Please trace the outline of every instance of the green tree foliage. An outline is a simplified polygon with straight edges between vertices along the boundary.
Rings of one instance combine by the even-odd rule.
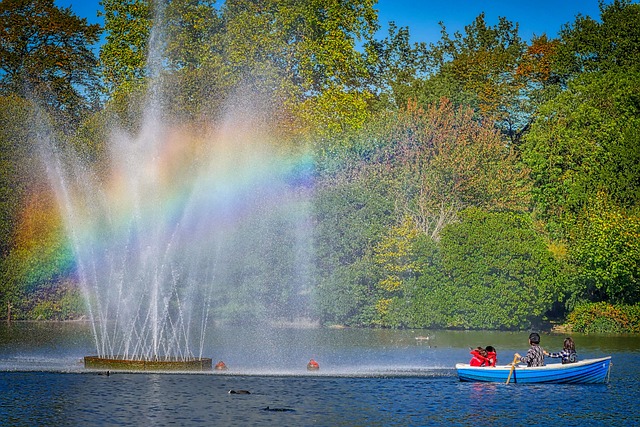
[[[435,294],[438,298],[428,301],[431,306],[442,300],[449,320],[446,326],[495,329],[506,328],[526,328],[540,320],[556,301],[562,298],[561,288],[562,278],[560,265],[548,250],[545,242],[534,230],[527,215],[507,212],[489,213],[471,207],[462,214],[460,223],[450,225],[443,230],[441,244],[443,266],[448,282]]]
[[[396,306],[405,306],[409,304],[409,310],[399,310],[399,313],[408,312],[401,321],[406,327],[427,328],[443,328],[461,325],[453,318],[456,308],[453,304],[456,299],[455,295],[457,291],[453,286],[449,286],[451,280],[447,276],[442,263],[442,254],[439,243],[420,233],[414,243],[413,252],[416,256],[416,262],[420,267],[419,274],[415,278],[404,283],[405,301],[396,299]]]
[[[13,94],[28,96],[48,107],[50,113],[62,126],[77,125],[87,112],[95,109],[98,104],[99,81],[97,71],[97,60],[91,49],[92,45],[96,43],[100,34],[100,27],[95,24],[88,24],[86,18],[80,18],[73,14],[70,8],[60,8],[54,5],[54,0],[1,0],[0,5],[0,85],[0,95]]]
[[[402,215],[410,215],[419,229],[429,237],[437,239],[441,228],[456,220],[458,211],[470,206],[476,206],[488,209],[506,209],[523,210],[527,208],[529,183],[527,177],[527,171],[518,161],[517,157],[506,145],[499,133],[490,125],[485,125],[473,119],[473,111],[468,108],[456,108],[449,100],[444,99],[424,110],[411,103],[408,108],[391,118],[381,118],[377,125],[383,128],[374,133],[385,142],[371,167],[365,168],[366,173],[373,173],[379,181],[386,183],[388,193],[402,211]]]
[[[0,120],[3,124],[0,128],[0,247],[0,254],[4,260],[12,246],[13,236],[17,226],[22,200],[26,198],[35,164],[33,160],[33,147],[28,143],[36,138],[33,127],[24,126],[30,122],[35,110],[33,104],[14,95],[0,97]]]
[[[603,72],[614,69],[627,68],[637,68],[640,57],[640,44],[637,39],[640,35],[640,4],[634,3],[630,0],[614,0],[610,4],[600,3],[600,23],[589,16],[578,16],[574,22],[563,27],[560,33],[560,44],[554,62],[554,70],[565,82],[584,73]]]
[[[609,5],[601,4],[601,23],[589,17],[578,16],[573,24],[566,25],[551,57],[551,73],[563,89],[558,95],[541,104],[539,112],[523,147],[523,157],[531,169],[535,184],[533,191],[537,217],[544,221],[552,237],[570,242],[575,238],[583,239],[582,227],[588,223],[588,215],[579,219],[602,194],[613,213],[628,210],[632,211],[637,207],[640,184],[640,145],[638,139],[640,112],[639,98],[640,76],[638,44],[634,41],[640,37],[640,5],[616,0]],[[591,260],[594,254],[582,253],[570,244],[573,260]],[[594,274],[579,270],[587,266],[577,261],[579,276],[586,277]],[[600,213],[606,218],[614,218],[617,214]]]
[[[343,159],[343,169],[326,169],[333,178],[326,181],[332,190],[320,192],[320,197],[334,194],[336,188],[357,190],[362,196],[349,199],[358,202],[359,209],[346,211],[350,215],[357,213],[356,219],[367,211],[368,220],[353,221],[350,216],[336,215],[334,209],[344,209],[344,199],[319,199],[316,217],[320,252],[320,271],[343,275],[339,279],[324,281],[319,290],[321,301],[335,301],[331,296],[338,290],[337,280],[352,281],[348,286],[359,290],[358,309],[341,303],[340,315],[368,313],[358,321],[381,326],[420,326],[417,322],[426,320],[427,309],[421,309],[415,298],[426,293],[421,287],[425,282],[442,278],[442,268],[435,266],[429,269],[428,278],[422,272],[421,260],[428,265],[435,265],[438,251],[424,241],[437,242],[442,229],[455,221],[460,210],[475,206],[487,209],[527,209],[527,171],[518,165],[517,159],[506,147],[499,133],[491,126],[483,126],[474,120],[471,109],[455,109],[449,101],[444,101],[425,110],[410,104],[408,109],[392,117],[382,115],[346,145],[333,147],[329,157]],[[379,202],[380,198],[387,200],[385,209]],[[367,268],[367,274],[351,275]],[[348,227],[348,232],[341,233],[343,225]],[[335,313],[325,304],[322,309]],[[345,270],[351,264],[356,271]],[[351,254],[341,259],[335,255]],[[441,315],[442,323],[450,326]],[[369,195],[374,190],[378,196]]]
[[[615,0],[609,5],[601,4],[601,23],[589,17],[578,16],[573,24],[564,27],[552,58],[552,72],[563,84],[564,90],[554,98],[541,105],[538,117],[527,140],[525,157],[532,170],[536,184],[533,192],[541,218],[545,218],[553,234],[566,236],[577,214],[602,190],[616,204],[626,209],[632,208],[637,205],[640,187],[638,130],[640,117],[639,91],[640,73],[638,44],[634,41],[640,37],[640,5],[626,1]]]
[[[377,244],[374,248],[374,260],[382,273],[381,279],[377,284],[376,318],[375,323],[385,326],[403,326],[403,323],[395,323],[398,318],[407,318],[406,312],[402,317],[398,315],[398,311],[403,312],[410,308],[401,309],[407,304],[401,304],[408,300],[404,286],[419,274],[421,267],[414,252],[415,242],[421,233],[414,223],[411,217],[405,216],[397,226],[392,227],[389,231]]]
[[[392,21],[389,25],[388,36],[381,41],[373,40],[364,45],[367,56],[367,63],[370,69],[370,75],[371,83],[375,89],[373,90],[380,105],[376,108],[382,110],[386,109],[395,110],[405,108],[410,100],[415,99],[420,91],[420,85],[427,72],[426,55],[426,43],[416,43],[412,45],[409,41],[410,33],[408,26],[400,28]]]
[[[557,237],[569,237],[569,228],[579,213],[599,191],[604,191],[617,204],[630,209],[638,203],[640,179],[640,150],[637,137],[640,126],[640,91],[640,73],[611,72],[585,74],[569,83],[567,90],[540,107],[540,115],[534,124],[523,148],[523,158],[531,168],[535,186],[533,192],[538,214],[548,225],[549,230]]]
[[[579,305],[572,313],[570,313],[567,319],[573,331],[583,333],[640,333],[640,304],[630,305],[613,305],[609,303],[601,302],[596,303],[587,303]]]
[[[211,62],[217,61],[222,51],[221,47],[215,43],[220,39],[222,22],[220,14],[215,6],[216,0],[173,0],[167,5],[164,16],[165,36],[167,40],[165,50],[169,63],[169,68],[177,70],[181,69],[196,70]]]
[[[221,15],[215,5],[216,1],[188,0],[174,0],[167,4],[164,14],[164,35],[166,39],[165,53],[167,60],[167,69],[164,76],[164,84],[165,98],[169,99],[169,109],[172,116],[179,120],[195,121],[214,116],[220,109],[232,84],[231,74],[225,62],[222,38],[223,33],[222,29],[223,23]]]
[[[146,75],[147,54],[153,14],[149,0],[102,0],[106,37],[106,41],[102,46],[100,53],[100,61],[103,80],[108,94],[113,95],[117,88],[126,91],[138,84]]]
[[[574,260],[577,264],[579,273],[578,279],[583,287],[583,295],[592,301],[607,301],[617,304],[635,304],[640,302],[640,217],[637,211],[628,213],[612,204],[602,192],[596,195],[580,217],[576,230],[575,246],[573,250]]]
[[[436,72],[424,85],[425,91],[419,99],[423,102],[433,102],[443,95],[457,103],[471,106],[479,115],[492,121],[509,137],[513,143],[518,143],[523,132],[527,127],[531,112],[523,102],[527,100],[527,84],[517,72],[519,62],[526,49],[526,45],[518,36],[518,25],[501,16],[496,26],[487,25],[484,14],[480,14],[473,23],[465,27],[464,34],[457,32],[451,37],[442,23],[442,37],[438,43],[430,45],[428,53],[428,64]]]
[[[373,258],[371,250],[381,237],[390,220],[393,209],[393,202],[382,194],[378,185],[361,177],[354,179],[342,176],[329,177],[318,186],[314,203],[314,243],[316,272],[318,281],[314,296],[319,316],[323,322],[353,325],[370,325],[375,317],[376,285],[380,279]]]
[[[509,212],[487,212],[474,207],[462,211],[460,222],[445,226],[439,244],[427,237],[406,221],[394,228],[376,247],[375,262],[380,266],[377,283],[374,316],[370,321],[372,325],[387,327],[452,328],[475,329],[520,329],[539,324],[555,302],[564,298],[563,286],[566,282],[561,263],[552,255],[543,239],[534,229],[528,215]]]
[[[364,55],[356,49],[356,42],[371,38],[377,29],[376,16],[372,1],[327,1],[315,0],[302,3],[293,0],[256,2],[247,0],[226,1],[223,7],[225,59],[231,72],[239,82],[248,82],[258,95],[268,93],[273,103],[265,107],[278,107],[283,120],[296,128],[337,131],[346,127],[359,127],[364,121],[368,96],[362,89],[367,73]]]
[[[400,224],[391,228],[389,233],[374,248],[376,264],[380,265],[387,274],[385,278],[379,283],[379,287],[383,290],[392,293],[396,291],[401,287],[402,281],[402,276],[419,271],[420,266],[415,262],[413,254],[413,243],[420,233],[410,217],[406,216]]]
[[[149,0],[104,0],[106,40],[100,55],[104,79],[111,95],[119,87],[126,93],[130,93],[143,82],[148,73],[146,67],[152,27],[165,41],[158,48],[158,64],[165,64],[162,75],[163,86],[167,91],[167,109],[184,118],[197,120],[203,116],[216,117],[223,107],[247,108],[247,103],[258,114],[293,134],[312,129],[325,133],[362,126],[367,116],[369,93],[363,89],[368,74],[364,56],[356,47],[357,43],[371,38],[377,29],[376,14],[372,2],[314,1],[309,2],[230,0],[217,9],[214,1],[174,0],[163,9],[153,8]],[[119,102],[125,105],[130,102],[126,98]]]

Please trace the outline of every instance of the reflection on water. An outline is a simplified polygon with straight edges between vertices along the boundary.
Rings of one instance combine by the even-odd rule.
[[[469,347],[490,344],[497,348],[499,358],[510,360],[514,351],[526,350],[527,333],[423,331],[299,329],[249,330],[214,330],[206,346],[206,355],[229,365],[227,373],[191,374],[153,374],[113,373],[109,376],[85,371],[80,360],[95,348],[86,324],[78,323],[16,323],[0,325],[0,425],[94,426],[235,425],[343,426],[470,425],[640,425],[640,416],[636,408],[640,395],[640,337],[605,337],[573,335],[581,357],[613,355],[611,382],[605,385],[520,385],[460,383],[453,368],[455,363],[469,361]],[[542,335],[542,345],[551,349],[561,348],[564,335]],[[322,366],[317,373],[306,371],[306,364],[312,357]],[[231,389],[249,390],[251,394],[228,394]]]

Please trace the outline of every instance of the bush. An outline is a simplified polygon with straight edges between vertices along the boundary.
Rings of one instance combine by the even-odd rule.
[[[584,333],[640,333],[640,304],[630,305],[614,305],[604,302],[588,303],[577,306],[569,315],[567,320],[572,326],[573,331]]]
[[[34,293],[30,295],[29,302],[26,306],[26,318],[34,320],[59,320],[57,321],[80,319],[86,315],[86,309],[84,301],[80,291],[74,283],[70,281],[65,281],[58,283],[51,283],[39,289]]]
[[[57,304],[51,301],[42,301],[37,303],[31,312],[31,317],[35,320],[48,320],[57,319],[59,316],[59,308]]]

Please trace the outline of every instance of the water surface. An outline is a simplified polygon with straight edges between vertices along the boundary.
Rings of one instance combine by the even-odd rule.
[[[504,362],[510,361],[513,351],[526,351],[527,333],[297,329],[279,329],[267,331],[217,330],[205,347],[205,356],[225,361],[230,368],[227,373],[185,374],[116,373],[88,372],[82,366],[82,357],[92,352],[93,342],[86,325],[67,323],[24,323],[0,327],[0,425],[7,426],[170,426],[253,425],[304,426],[475,425],[640,425],[637,403],[640,399],[640,337],[627,336],[609,337],[573,335],[581,357],[614,356],[610,383],[601,385],[537,385],[460,383],[453,368],[455,363],[469,361],[469,346],[493,344]],[[550,350],[560,349],[564,335],[543,335],[541,344]],[[305,365],[312,356],[322,367],[318,373],[307,373]],[[228,394],[229,390],[249,390],[251,394]]]

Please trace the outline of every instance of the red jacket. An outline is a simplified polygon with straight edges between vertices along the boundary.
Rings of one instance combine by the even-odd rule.
[[[496,352],[492,352],[491,351],[487,352],[487,362],[486,366],[493,366],[495,367],[497,363],[497,356]]]
[[[472,366],[486,366],[488,365],[488,361],[487,357],[481,355],[477,349],[474,349],[469,353],[473,356],[469,363]]]

